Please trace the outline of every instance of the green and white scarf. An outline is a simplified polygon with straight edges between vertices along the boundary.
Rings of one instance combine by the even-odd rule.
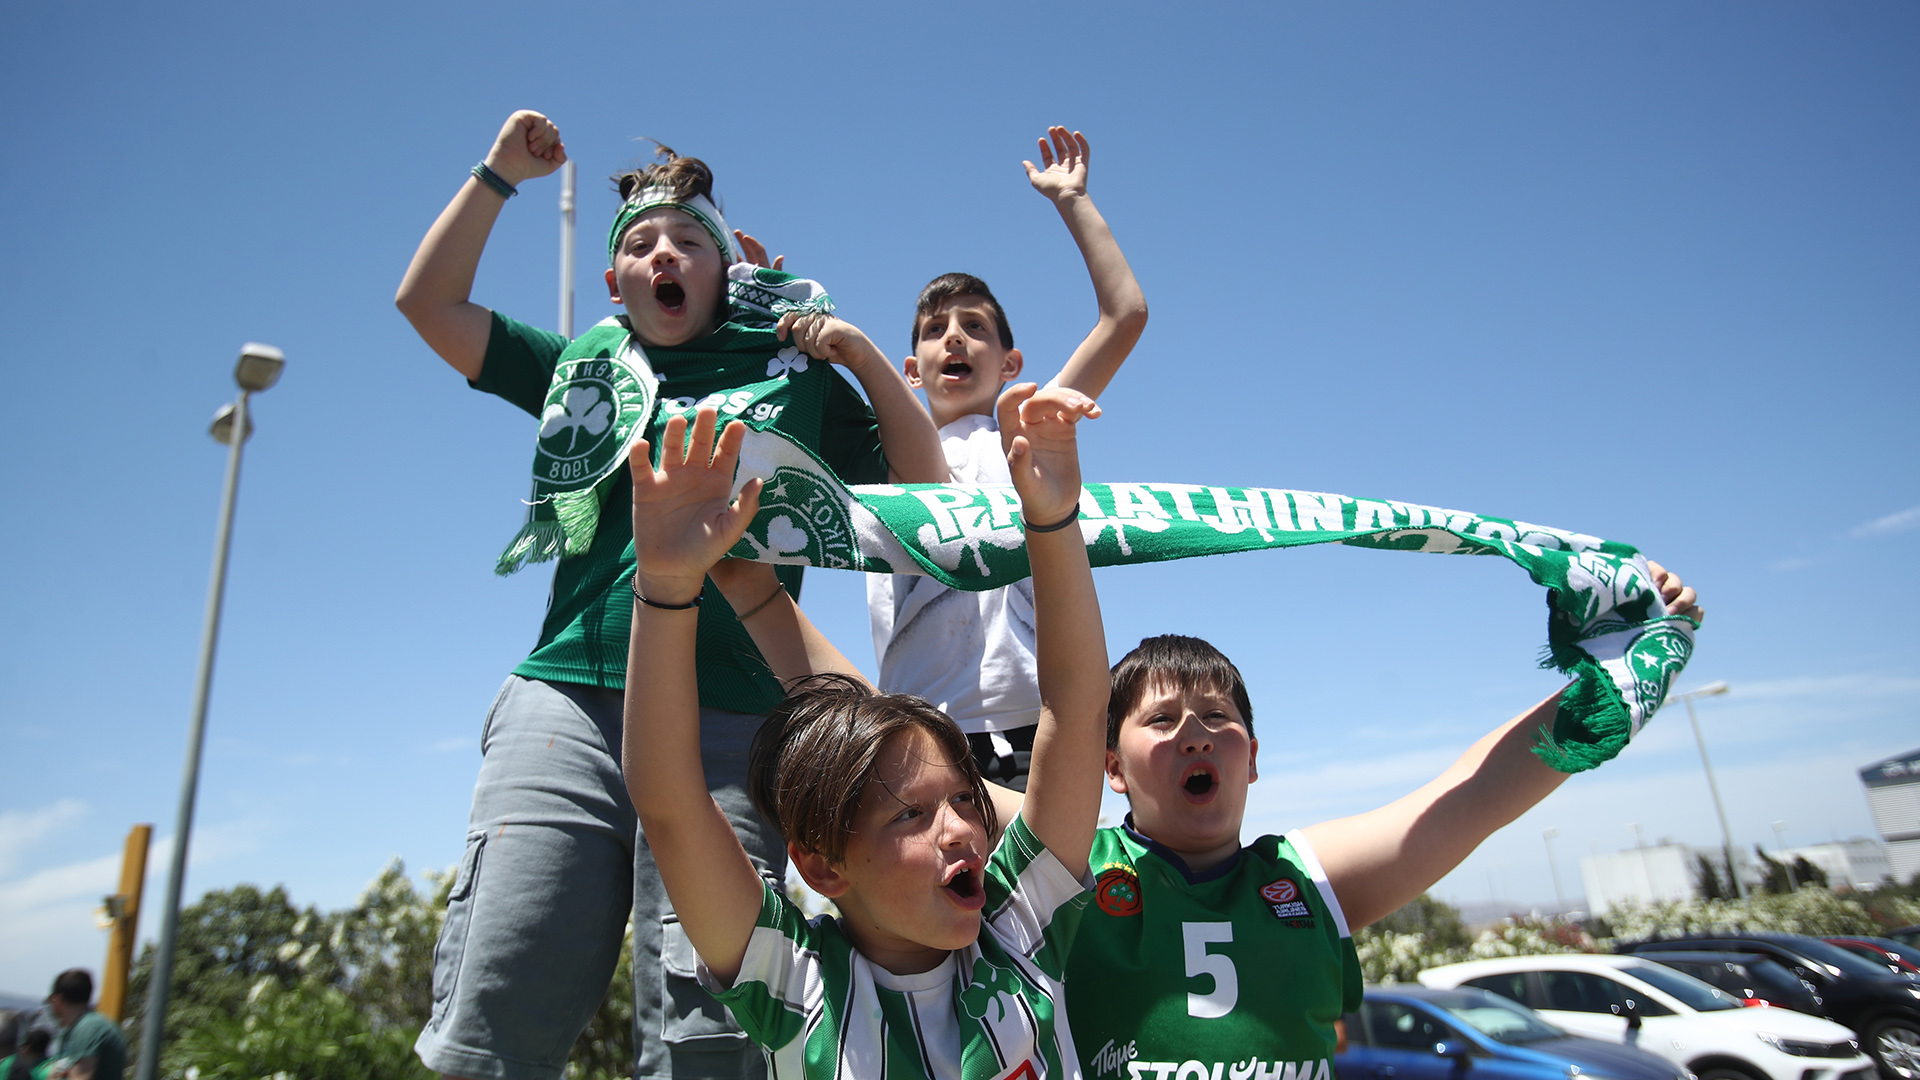
[[[533,486],[528,519],[496,561],[496,574],[510,575],[528,563],[584,554],[590,547],[610,480],[624,463],[633,442],[644,435],[656,409],[659,382],[640,343],[630,334],[625,316],[608,317],[568,344],[558,360],[542,410],[532,469]],[[769,326],[787,311],[831,313],[832,299],[818,283],[782,272],[737,263],[729,269],[727,321],[749,326]]]
[[[1543,663],[1575,679],[1535,753],[1562,772],[1581,772],[1612,758],[1654,713],[1691,655],[1696,623],[1667,614],[1643,556],[1628,545],[1528,523],[1414,504],[1277,489],[1146,483],[1085,484],[1079,526],[1093,566],[1105,566],[1326,543],[1393,551],[1505,556],[1547,588],[1550,617]],[[929,576],[952,588],[974,591],[999,588],[1029,575],[1018,496],[1010,485],[875,485],[847,488],[807,450],[774,430],[748,433],[736,481],[766,480],[758,514],[730,555],[755,561]]]

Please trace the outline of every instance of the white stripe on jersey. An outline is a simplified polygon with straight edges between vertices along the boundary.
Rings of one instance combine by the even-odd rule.
[[[1350,938],[1351,934],[1341,906],[1324,869],[1311,844],[1301,830],[1286,833],[1284,838],[1291,845],[1301,864],[1307,871],[1320,895],[1327,905],[1342,939]]]

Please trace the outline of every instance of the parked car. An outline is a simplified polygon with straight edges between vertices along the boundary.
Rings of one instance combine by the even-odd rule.
[[[1817,938],[1791,934],[1753,933],[1738,936],[1677,938],[1626,946],[1621,950],[1657,960],[1660,952],[1713,950],[1767,955],[1810,984],[1822,1001],[1821,1014],[1854,1030],[1889,1080],[1920,1080],[1920,979],[1891,973],[1885,965],[1877,964]]]
[[[1648,954],[1648,958],[1692,976],[1738,998],[1743,1005],[1783,1007],[1811,1015],[1823,1015],[1824,1003],[1810,984],[1773,959],[1759,953],[1726,953],[1714,951],[1675,952]]]
[[[1691,1080],[1688,1074],[1663,1058],[1621,1045],[1577,1037],[1549,1023],[1520,1005],[1475,989],[1437,990],[1411,986],[1368,987],[1361,1012],[1346,1016],[1347,1048],[1336,1057],[1335,1068],[1340,1080],[1459,1080],[1464,1068],[1477,1080],[1637,1080]]]
[[[1564,954],[1475,961],[1428,969],[1419,978],[1430,987],[1473,987],[1496,993],[1529,1006],[1552,1023],[1576,1034],[1639,1047],[1697,1074],[1700,1080],[1873,1080],[1874,1062],[1863,1053],[1852,1032],[1831,1021],[1784,1009],[1743,1007],[1738,998],[1673,969],[1635,956]]]
[[[1821,939],[1873,962],[1885,965],[1896,974],[1920,975],[1920,949],[1902,942],[1882,937],[1831,936]]]

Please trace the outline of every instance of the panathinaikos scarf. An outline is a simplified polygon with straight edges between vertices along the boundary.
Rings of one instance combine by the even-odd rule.
[[[496,572],[505,576],[530,563],[583,554],[589,549],[611,478],[625,462],[630,445],[645,434],[656,409],[659,384],[642,346],[629,331],[625,317],[607,318],[568,344],[558,360],[542,410],[532,469],[533,488],[527,521],[498,558]],[[769,326],[787,311],[832,312],[832,298],[815,282],[778,271],[737,264],[728,271],[726,320],[748,326]],[[716,364],[731,358],[715,355]]]
[[[1562,772],[1581,772],[1612,758],[1655,712],[1691,654],[1696,623],[1666,613],[1644,558],[1630,545],[1522,522],[1406,503],[1276,489],[1145,483],[1086,484],[1078,523],[1093,565],[1104,566],[1334,542],[1376,550],[1505,556],[1548,589],[1548,642],[1542,663],[1575,679],[1535,753]],[[811,453],[779,432],[754,430],[745,442],[736,483],[758,476],[765,481],[760,510],[731,555],[751,560],[882,573],[923,573],[952,588],[976,591],[1004,586],[1029,575],[1017,494],[1007,485],[876,485],[847,488]]]

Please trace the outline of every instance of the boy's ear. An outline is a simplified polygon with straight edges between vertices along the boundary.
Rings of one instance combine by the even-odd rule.
[[[1105,766],[1109,787],[1115,792],[1123,795],[1128,793],[1127,783],[1121,770],[1119,758],[1117,752],[1109,749],[1106,753]]]
[[[902,371],[910,387],[917,390],[922,388],[922,382],[919,372],[917,357],[909,356],[903,360]]]
[[[788,843],[789,859],[807,885],[820,895],[833,899],[845,894],[848,890],[849,884],[836,866],[823,855],[803,849],[794,843]]]
[[[605,279],[609,290],[611,302],[617,305],[622,305],[623,303],[613,269],[609,268],[605,273]]]
[[[1249,744],[1248,782],[1251,783],[1258,780],[1257,760],[1258,744],[1257,737],[1250,737]]]
[[[1006,355],[1006,360],[1002,370],[1002,381],[1003,385],[1014,381],[1019,375],[1023,368],[1023,358],[1019,348],[1009,349]]]

